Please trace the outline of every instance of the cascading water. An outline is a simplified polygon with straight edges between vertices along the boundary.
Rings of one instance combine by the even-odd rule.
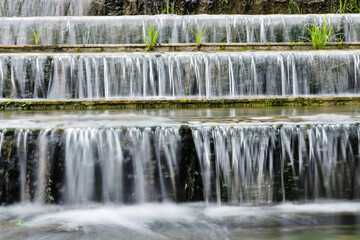
[[[192,132],[180,131],[183,127],[132,128],[120,129],[70,128],[63,131],[50,129],[34,132],[27,130],[16,131],[13,135],[5,130],[0,134],[2,173],[0,178],[4,190],[0,199],[8,203],[13,201],[56,202],[63,202],[71,205],[86,204],[92,202],[115,203],[139,203],[163,201],[185,201],[179,195],[178,189],[192,188],[203,193],[206,202],[241,204],[247,203],[258,204],[271,204],[284,201],[294,201],[303,202],[321,199],[360,199],[360,170],[358,160],[360,148],[360,127],[355,124],[328,124],[311,126],[287,124],[282,126],[273,125],[198,127],[194,126]],[[182,178],[186,177],[191,172],[201,171],[202,185],[188,186],[193,180],[184,183]],[[200,169],[184,160],[185,153],[181,153],[181,149],[188,149],[188,155],[196,156]],[[188,147],[192,144],[189,140],[194,142],[194,148]],[[62,148],[64,153],[58,153]]]
[[[40,32],[40,44],[110,44],[143,43],[139,36],[146,35],[146,29],[151,23],[160,29],[158,43],[196,43],[193,33],[186,27],[196,29],[204,24],[209,26],[206,32],[207,38],[203,41],[218,43],[287,42],[298,42],[310,37],[307,29],[312,22],[323,23],[325,19],[324,15],[277,15],[259,16],[229,15],[173,16],[159,15],[157,16],[134,16],[112,17],[47,17],[25,18],[0,18],[0,45],[16,45],[33,44],[33,29]],[[340,15],[328,14],[326,24],[334,26],[333,34],[342,33],[346,42],[356,42],[359,38],[359,27],[360,17],[356,15]]]
[[[305,201],[322,198],[331,199],[341,199],[345,198],[358,199],[360,191],[359,165],[358,161],[360,133],[359,125],[315,125],[308,128],[304,126],[285,125],[279,128],[272,126],[226,127],[217,127],[213,129],[209,127],[200,128],[193,130],[193,135],[197,153],[200,163],[206,198],[207,202],[214,200],[219,204],[224,202],[237,203],[250,203],[261,204],[289,200]]]
[[[54,239],[58,236],[82,234],[99,238],[117,238],[125,231],[128,236],[156,239],[179,234],[178,239],[218,239],[225,235],[234,236],[244,236],[243,228],[269,226],[306,227],[315,224],[336,224],[353,222],[359,208],[360,174],[359,170],[360,126],[356,123],[296,125],[292,123],[276,124],[253,123],[243,125],[214,123],[201,125],[146,128],[75,128],[34,130],[8,129],[0,131],[0,204],[21,203],[1,207],[0,220],[3,224],[0,236],[5,239],[21,230],[37,237],[44,236]],[[209,204],[189,203],[185,202],[204,200]],[[330,202],[308,203],[322,199]],[[213,207],[212,201],[224,206]],[[27,228],[20,228],[21,224],[27,224]],[[18,225],[15,230],[11,230],[14,224]],[[340,198],[342,202],[331,203]],[[280,204],[285,200],[287,205]],[[183,204],[172,204],[176,201]]]
[[[2,0],[0,3],[0,17],[11,17],[20,16],[24,17],[31,16],[79,16],[86,15],[90,9],[91,4],[94,0],[31,0]]]
[[[16,146],[18,158],[19,171],[20,175],[20,182],[19,180],[20,188],[20,201],[23,202],[30,199],[26,199],[26,197],[30,197],[29,192],[27,181],[26,178],[28,171],[27,172],[28,158],[27,159],[28,151],[28,136],[32,133],[28,130],[24,131],[22,129],[18,131],[17,136],[17,141]]]
[[[330,52],[234,53],[190,53],[140,54],[47,54],[20,54],[0,55],[0,96],[15,99],[29,98],[52,99],[105,99],[128,98],[182,98],[186,95],[190,98],[232,98],[274,96],[294,96],[358,95],[360,90],[359,82],[360,76],[360,55],[358,51],[335,51]]]
[[[153,130],[146,128],[142,130],[134,128],[130,128],[125,131],[118,129],[69,129],[65,131],[66,153],[66,186],[67,202],[72,203],[81,203],[94,200],[96,197],[105,202],[113,202],[118,203],[133,202],[140,203],[163,200],[176,200],[176,182],[177,166],[179,159],[177,159],[179,139],[178,128],[157,128]]]
[[[109,203],[141,203],[155,201],[176,200],[177,175],[178,171],[178,156],[180,138],[179,128],[146,128],[142,130],[135,128],[129,128],[125,130],[117,129],[66,129],[61,135],[59,141],[59,131],[50,129],[43,130],[36,134],[29,130],[20,130],[15,133],[15,140],[12,147],[17,153],[12,155],[12,149],[3,150],[4,155],[0,155],[2,163],[11,162],[11,167],[15,172],[7,188],[15,186],[14,192],[9,193],[14,200],[23,202],[30,201],[41,203],[57,201],[72,204],[77,204],[98,201]],[[11,144],[11,140],[5,139],[6,129],[0,135],[0,148],[5,140]],[[65,192],[58,199],[54,199],[53,191]],[[64,158],[65,169],[62,170],[61,158]],[[6,178],[5,169],[1,175],[1,179]],[[65,152],[64,156],[58,152],[62,148]],[[56,150],[59,144],[63,146]],[[10,160],[6,155],[11,154]],[[61,175],[63,179],[58,179]]]
[[[174,109],[103,111],[0,112],[0,239],[94,239],[275,239],[297,235],[321,239],[331,225],[331,237],[354,238],[359,234],[360,200],[360,110],[357,105],[348,107],[239,109]],[[283,96],[359,96],[360,51],[248,52],[240,50],[236,53],[221,52],[213,53],[194,52],[154,53],[41,53],[0,54],[0,97],[5,108],[13,106],[12,100],[29,99],[22,107],[36,99],[186,99],[222,99]],[[326,18],[328,26],[333,26],[332,41],[337,41],[341,33],[344,42],[358,42],[360,16],[355,14],[250,16],[244,15],[219,15],[181,16],[175,15],[100,17],[82,17],[86,15],[148,13],[162,8],[167,3],[182,11],[219,11],[238,8],[250,12],[263,5],[263,11],[293,11],[289,1],[236,1],[61,0],[0,0],[0,45],[19,45],[2,47],[5,52],[15,48],[25,51],[43,48],[19,46],[33,44],[39,32],[39,45],[52,45],[52,51],[65,50],[70,46],[53,46],[59,44],[140,44],[151,22],[160,32],[158,43],[196,43],[194,35],[187,27],[195,30],[202,26],[208,26],[203,41],[217,44],[232,43],[298,42],[310,37],[308,29],[310,23],[323,24]],[[330,5],[317,1],[301,2],[299,12],[305,4],[305,11]],[[91,108],[93,101],[78,101]]]

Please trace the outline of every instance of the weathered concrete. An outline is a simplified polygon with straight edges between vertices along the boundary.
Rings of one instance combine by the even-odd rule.
[[[293,50],[308,51],[313,50],[312,44],[308,42],[299,43],[298,41],[294,43],[219,43],[207,43],[201,44],[199,48],[195,43],[159,44],[155,47],[153,51],[158,52],[172,52],[187,51],[185,52],[198,51],[206,52],[223,51],[237,52],[244,51],[286,51]],[[0,45],[0,53],[39,53],[43,52],[50,53],[73,53],[96,52],[145,52],[146,46],[145,44],[90,44],[88,45]],[[360,49],[360,42],[345,42],[341,44],[336,42],[331,42],[326,46],[326,50],[353,49]]]
[[[284,106],[316,106],[339,105],[356,105],[360,104],[360,97],[300,97],[296,98],[276,97],[270,97],[268,98],[233,99],[184,100],[186,99],[168,100],[85,100],[6,100],[0,101],[0,110],[71,110],[106,109],[132,109],[155,108],[198,108],[221,107],[261,107]]]
[[[298,13],[297,8],[293,5],[289,5],[289,0],[205,0],[94,0],[93,5],[89,14],[96,15],[148,15],[159,14],[167,10],[166,3],[175,4],[174,9],[174,13],[183,15],[192,14],[277,14]],[[338,0],[294,0],[297,2],[302,13],[335,13],[338,8]]]

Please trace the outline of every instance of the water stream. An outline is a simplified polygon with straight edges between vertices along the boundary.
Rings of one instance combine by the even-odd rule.
[[[52,202],[75,204],[94,202],[115,203],[139,203],[170,200],[179,202],[193,200],[180,197],[185,184],[185,190],[189,187],[196,188],[202,196],[198,199],[207,202],[238,204],[250,203],[257,205],[288,201],[303,202],[321,199],[359,199],[360,171],[357,157],[360,153],[360,128],[357,121],[349,122],[320,124],[302,122],[292,123],[220,124],[215,122],[203,124],[177,125],[165,127],[70,128],[62,129],[16,130],[6,129],[1,132],[1,143],[3,168],[1,178],[7,180],[3,183],[6,190],[0,195],[5,203],[30,201],[39,203]],[[202,183],[191,181],[192,186],[184,180],[197,176]]]
[[[313,51],[301,52],[211,53],[146,53],[128,54],[124,53],[80,54],[0,54],[0,94],[3,98],[40,99],[107,99],[174,98],[232,98],[274,96],[334,96],[359,95],[360,53],[356,51]]]
[[[79,16],[86,15],[90,9],[90,4],[94,1],[92,0],[38,0],[2,0],[0,3],[0,17],[13,17],[20,16],[24,17],[31,16]]]
[[[290,239],[301,234],[305,239],[309,231],[321,237],[327,234],[334,236],[357,236],[358,228],[343,227],[347,224],[356,224],[360,221],[359,214],[360,167],[358,159],[360,148],[359,108],[355,106],[346,107],[300,108],[243,109],[239,108],[167,110],[146,110],[65,112],[4,112],[0,114],[2,129],[0,133],[0,201],[10,206],[0,207],[0,237],[16,239],[25,234],[32,240],[43,236],[58,239],[78,238],[83,239],[108,239],[120,235],[134,238],[167,239],[174,235],[178,239],[216,239],[226,236],[231,239],[246,235],[251,239],[260,239],[266,236],[276,239],[281,236]],[[27,226],[22,228],[14,225],[22,219]],[[284,235],[280,230],[285,228],[289,231]]]
[[[351,196],[355,198],[359,197],[360,178],[357,173],[360,169],[356,162],[358,147],[354,142],[358,142],[360,137],[358,127],[350,125],[318,125],[308,128],[304,126],[288,126],[284,125],[280,129],[273,126],[228,127],[202,128],[194,130],[193,134],[198,156],[201,162],[202,175],[207,202],[214,197],[217,203],[221,204],[223,198],[232,203],[245,202],[254,202],[258,204],[272,202],[277,199],[286,199],[293,198],[297,199],[344,198],[348,190],[352,191]],[[282,197],[278,197],[278,192],[282,192]],[[286,196],[286,192],[292,196]],[[290,178],[285,176],[290,174]]]
[[[265,239],[360,239],[360,109],[357,105],[328,107],[241,108],[155,109],[112,111],[44,111],[0,112],[0,239]],[[0,99],[5,102],[20,99],[36,100],[43,99],[214,99],[285,97],[359,96],[360,51],[250,52],[242,48],[237,53],[221,52],[215,53],[193,52],[153,53],[32,53],[0,54]],[[68,0],[0,0],[0,45],[21,45],[34,44],[34,32],[39,32],[39,44],[140,44],[150,23],[160,30],[159,43],[195,43],[195,37],[187,27],[197,29],[201,26],[208,26],[204,42],[219,43],[307,42],[309,24],[326,22],[334,27],[333,34],[342,34],[345,42],[357,42],[360,38],[360,16],[356,14],[300,15],[199,15],[193,16],[159,15],[152,16],[90,17],[85,15],[100,14],[108,7],[112,13],[124,11],[122,1]],[[135,11],[143,11],[153,1],[143,1]],[[140,2],[128,1],[129,7]],[[210,6],[213,1],[199,5]]]
[[[146,29],[151,22],[156,28],[161,29],[158,41],[160,43],[196,43],[194,35],[187,27],[195,30],[203,25],[208,27],[205,35],[204,42],[224,43],[281,42],[298,42],[310,37],[307,29],[313,21],[321,25],[325,19],[325,15],[265,15],[259,16],[237,15],[197,15],[193,16],[161,15],[154,16],[133,16],[111,17],[36,17],[0,18],[0,45],[16,45],[33,44],[34,37],[32,29],[40,31],[40,44],[111,44],[142,43],[141,35],[146,35]],[[327,25],[334,25],[333,34],[341,33],[344,37],[343,42],[358,42],[360,31],[359,25],[360,17],[356,15],[327,14]]]
[[[176,204],[175,188],[185,188],[176,176],[185,174],[179,171],[178,164],[186,164],[178,151],[182,144],[192,144],[180,140],[179,128],[134,129],[68,129],[61,134],[56,130],[40,131],[34,141],[36,147],[29,152],[39,152],[27,160],[31,165],[25,173],[22,163],[12,171],[20,171],[19,178],[11,179],[8,187],[24,183],[23,177],[26,173],[28,184],[20,188],[21,204],[0,208],[1,237],[18,239],[18,235],[26,234],[31,239],[46,237],[57,239],[76,237],[80,239],[98,238],[106,239],[125,234],[134,238],[169,239],[174,233],[177,239],[217,239],[224,236],[231,238],[247,235],[253,239],[264,238],[266,227],[274,239],[282,235],[280,229],[285,227],[288,232],[286,236],[290,239],[301,234],[306,236],[308,231],[320,236],[324,234],[354,236],[358,229],[343,228],[342,224],[355,224],[359,222],[359,206],[356,202],[359,191],[359,167],[357,159],[359,148],[359,125],[317,125],[309,128],[290,125],[277,128],[273,126],[217,128],[195,128],[193,132],[196,154],[200,159],[205,199],[204,203]],[[19,130],[14,148],[24,148],[24,136],[38,134],[30,130],[24,131]],[[54,189],[60,196],[60,205],[43,204],[54,200]],[[20,218],[27,225],[22,228],[14,227]],[[64,162],[57,155],[64,144]],[[298,204],[282,204],[283,197]],[[2,140],[8,134],[3,130],[0,135]],[[334,225],[333,230],[326,229],[325,225]],[[251,234],[252,229],[259,229],[255,235]],[[216,207],[212,203],[222,204],[224,207]],[[124,204],[138,203],[134,206],[124,206]],[[228,204],[241,205],[232,208]],[[66,178],[59,180],[57,174]],[[49,159],[44,162],[44,153]],[[206,167],[205,160],[212,166]],[[278,207],[271,206],[277,201]],[[344,203],[344,199],[354,201]],[[16,164],[12,158],[9,163]],[[8,173],[11,169],[1,170]],[[342,202],[333,202],[336,198]],[[299,204],[305,200],[306,205]]]

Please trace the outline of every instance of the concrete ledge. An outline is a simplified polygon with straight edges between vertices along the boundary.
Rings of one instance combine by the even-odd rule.
[[[0,110],[6,111],[7,110],[79,110],[102,109],[133,109],[156,108],[183,108],[236,107],[264,107],[287,106],[320,106],[343,105],[360,105],[360,97],[299,97],[295,98],[273,97],[268,98],[233,99],[188,100],[182,99],[170,100],[6,100],[0,101]]]
[[[231,51],[235,52],[242,51],[283,51],[296,50],[305,51],[314,50],[311,43],[305,43],[207,43],[201,44],[199,49],[195,43],[164,44],[158,44],[153,51],[160,52],[194,51],[214,52],[213,51]],[[95,44],[93,45],[0,45],[0,53],[25,53],[29,52],[33,53],[50,52],[56,52],[60,53],[63,52],[70,53],[93,52],[145,52],[146,44]],[[325,50],[354,49],[360,49],[360,42],[348,42],[340,44],[336,43],[328,43],[328,44]]]

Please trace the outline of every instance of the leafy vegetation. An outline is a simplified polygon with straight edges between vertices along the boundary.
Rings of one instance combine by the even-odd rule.
[[[36,32],[32,27],[31,29],[32,31],[34,36],[33,40],[35,45],[38,45],[39,44],[40,36],[40,32],[39,28]]]
[[[147,28],[147,35],[142,35],[141,37],[146,45],[147,46],[145,51],[152,51],[154,48],[157,42],[158,37],[160,33],[160,29],[156,28],[150,23],[148,27]]]
[[[189,27],[186,27],[195,35],[196,39],[197,47],[200,48],[201,42],[203,38],[204,40],[204,36],[207,29],[209,25],[206,26],[206,28],[204,24],[196,31]]]
[[[325,21],[322,25],[318,26],[315,22],[311,24],[311,29],[309,26],[308,30],[310,34],[311,39],[306,39],[311,42],[312,42],[313,48],[318,50],[323,49],[326,47],[327,43],[331,41],[337,35],[335,35],[331,37],[331,34],[333,30],[333,26],[331,26],[331,27],[327,25],[327,17],[325,17]]]
[[[5,92],[5,96],[7,100],[7,102],[9,105],[11,101],[14,94],[12,94],[9,98],[8,96]]]
[[[349,0],[351,1],[345,0],[339,0],[339,8],[337,12],[338,13],[342,14],[349,13],[360,13],[360,9],[357,0]]]
[[[171,5],[169,1],[170,0],[168,0],[166,4],[166,8],[162,10],[164,11],[161,12],[161,14],[176,14],[175,9],[175,3],[174,1]]]
[[[342,48],[343,41],[344,39],[344,35],[343,34],[339,34],[338,45],[339,43],[338,48]]]
[[[295,0],[289,0],[288,5],[288,13],[291,14],[295,13],[302,14],[302,11],[298,4]]]
[[[24,227],[28,225],[23,221],[23,220],[19,220],[16,224],[17,227]]]

